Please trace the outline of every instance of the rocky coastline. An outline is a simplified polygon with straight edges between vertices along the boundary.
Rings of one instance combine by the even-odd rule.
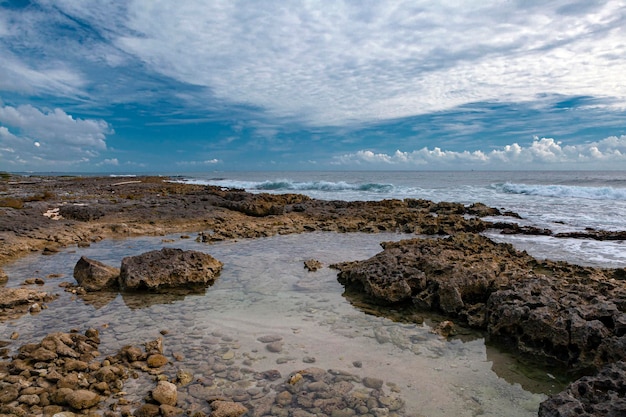
[[[598,269],[535,259],[509,245],[495,243],[479,234],[491,228],[506,233],[552,235],[552,231],[516,225],[517,215],[477,203],[470,206],[413,199],[370,202],[319,201],[300,195],[251,194],[242,190],[185,184],[158,177],[29,177],[7,176],[0,181],[0,286],[11,278],[2,272],[1,265],[36,251],[44,256],[70,245],[86,246],[103,239],[197,231],[199,240],[206,242],[318,231],[349,232],[406,232],[407,240],[383,244],[383,251],[367,261],[337,263],[340,283],[368,294],[384,306],[405,303],[444,314],[451,320],[485,331],[490,337],[544,363],[560,365],[584,377],[541,405],[541,416],[601,415],[624,411],[626,344],[626,269]],[[43,346],[20,347],[21,357],[2,362],[0,388],[3,407],[27,408],[39,404],[32,395],[47,399],[48,411],[89,414],[106,402],[101,398],[106,391],[77,386],[72,389],[96,393],[98,400],[86,407],[75,407],[65,398],[53,404],[48,390],[18,391],[14,399],[12,387],[23,373],[34,381],[42,372],[19,368],[57,359],[31,360],[32,354]],[[0,287],[0,320],[9,320],[54,302],[54,295],[31,289]],[[283,401],[282,411],[300,390],[298,382],[340,389],[340,383],[351,380],[314,369],[304,372],[295,372],[285,382],[280,401],[275,397],[267,410]],[[135,415],[176,415],[176,401],[165,404],[151,400],[135,409]],[[626,233],[590,230],[585,233],[553,236],[592,239],[625,239]],[[83,336],[74,333],[56,337],[75,340],[97,349],[97,335],[91,330]],[[365,416],[383,407],[377,392],[370,408],[359,402]],[[242,415],[249,411],[220,411],[216,402],[211,415]],[[88,364],[97,357],[92,355],[85,363],[99,369],[112,363]],[[606,379],[609,373],[614,384],[601,384],[592,378]],[[485,216],[498,216],[508,221],[485,221]],[[595,396],[580,388],[594,386]],[[213,401],[232,402],[232,398],[220,398]],[[0,337],[0,343],[15,343]],[[110,415],[131,415],[120,411]]]

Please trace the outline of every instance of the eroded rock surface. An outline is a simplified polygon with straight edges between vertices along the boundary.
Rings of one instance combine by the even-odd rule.
[[[345,285],[360,288],[383,303],[411,302],[422,308],[437,311],[487,331],[490,337],[509,343],[522,352],[551,363],[557,363],[577,371],[597,369],[606,363],[626,358],[626,285],[622,279],[624,269],[600,269],[571,265],[561,262],[539,261],[507,244],[498,244],[483,236],[461,233],[447,238],[435,239],[414,239],[383,244],[384,250],[368,260],[335,265],[340,271],[338,278]]]
[[[552,396],[540,405],[538,417],[563,417],[622,416],[626,415],[626,363],[621,361],[609,365],[602,369],[597,375],[584,377],[572,383],[562,392]]]
[[[161,288],[166,288],[190,286],[207,286],[214,282],[222,268],[223,264],[208,254],[197,251],[185,251],[173,248],[164,248],[160,250],[151,251],[137,256],[126,257],[122,259],[119,282],[121,290],[155,290]]]

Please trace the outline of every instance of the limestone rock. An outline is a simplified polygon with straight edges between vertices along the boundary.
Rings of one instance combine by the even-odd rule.
[[[66,396],[65,399],[70,406],[75,409],[80,410],[90,408],[96,405],[100,400],[100,396],[97,394],[88,390],[80,389],[81,390],[76,390]]]
[[[489,337],[516,347],[520,351],[543,361],[568,367],[574,371],[598,369],[607,363],[626,359],[626,315],[623,311],[626,292],[622,269],[604,269],[571,265],[564,262],[538,261],[525,252],[515,250],[510,244],[496,243],[481,235],[466,233],[459,233],[450,237],[437,239],[412,239],[382,244],[384,250],[370,259],[332,265],[340,271],[337,279],[352,290],[362,291],[372,296],[382,304],[410,302],[419,307],[440,312],[460,323],[487,330]]]
[[[116,286],[120,272],[118,268],[112,267],[98,261],[82,256],[75,266],[73,275],[79,285],[88,291],[98,291]]]
[[[37,302],[41,303],[55,298],[46,292],[23,288],[3,288],[0,294],[0,308],[13,308],[20,305],[31,305]]]
[[[248,410],[246,407],[239,403],[228,401],[218,401],[220,400],[211,402],[211,406],[213,410],[209,417],[239,417],[245,414]]]
[[[175,406],[177,402],[177,386],[167,381],[159,381],[157,385],[152,392],[152,398],[160,404],[164,405]]]
[[[569,385],[564,391],[551,397],[540,404],[538,417],[558,417],[591,416],[618,416],[626,414],[626,362],[620,361],[604,367],[596,376],[585,376]]]
[[[308,271],[313,272],[314,272],[322,268],[322,263],[318,260],[313,259],[309,259],[304,261],[304,266]]]
[[[185,251],[173,248],[164,248],[160,250],[151,251],[137,256],[127,257],[122,260],[119,283],[122,289],[129,290],[155,290],[162,288],[206,286],[212,284],[221,270],[223,264],[211,256],[202,252],[194,251]]]

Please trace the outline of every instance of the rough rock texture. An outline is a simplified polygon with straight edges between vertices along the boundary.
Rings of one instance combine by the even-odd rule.
[[[194,251],[184,251],[180,249],[165,248],[158,250],[152,251],[136,256],[122,258],[119,282],[121,288],[128,290],[155,290],[161,288],[166,288],[191,286],[205,286],[213,283],[221,270],[223,264],[211,256],[202,252]]]
[[[96,411],[110,408],[117,399],[125,404],[123,389],[125,380],[131,375],[136,375],[139,370],[152,373],[162,371],[149,368],[145,362],[148,352],[133,346],[125,346],[115,355],[98,359],[101,355],[98,349],[100,342],[99,332],[95,329],[87,329],[84,334],[74,333],[52,333],[44,337],[40,343],[29,343],[21,346],[10,361],[0,362],[0,415],[15,415],[19,416],[64,414],[99,415]],[[145,344],[145,350],[161,346],[160,339]],[[172,402],[171,397],[164,394],[160,397],[164,401]],[[166,385],[165,381],[158,386]]]
[[[602,369],[597,375],[584,377],[572,383],[562,392],[552,396],[547,400],[541,403],[539,411],[539,417],[574,417],[582,416],[586,417],[597,416],[626,416],[626,363],[621,361],[609,365]]]
[[[0,285],[4,284],[8,281],[8,277],[6,273],[1,269],[0,270]]]
[[[239,417],[247,413],[248,409],[244,406],[236,402],[228,401],[222,401],[219,400],[211,402],[211,406],[213,410],[210,415],[210,417]]]
[[[55,299],[58,296],[47,292],[24,288],[2,288],[0,291],[0,321],[10,319],[14,319],[25,314],[30,311],[36,311],[38,306],[40,311],[42,305]]]
[[[74,268],[73,276],[81,287],[88,291],[99,291],[104,289],[116,287],[118,284],[118,280],[120,273],[119,268],[112,267],[98,261],[82,256],[77,263]]]
[[[160,404],[163,405],[175,406],[177,402],[177,386],[167,381],[162,380],[158,382],[156,387],[153,390],[151,394],[153,399]]]
[[[606,363],[626,358],[626,286],[622,278],[624,270],[596,269],[569,265],[562,262],[538,261],[508,244],[498,244],[483,236],[462,233],[447,238],[437,239],[415,239],[383,244],[384,250],[368,260],[335,265],[340,271],[338,279],[347,286],[359,287],[383,303],[411,302],[422,308],[441,312],[479,328],[486,329],[491,338],[507,342],[522,352],[551,363],[556,362],[575,371],[586,371],[599,368]]]

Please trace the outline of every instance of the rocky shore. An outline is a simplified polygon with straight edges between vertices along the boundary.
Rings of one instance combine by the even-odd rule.
[[[385,306],[406,303],[444,314],[451,320],[484,330],[490,338],[506,343],[519,352],[551,365],[557,364],[585,377],[542,405],[539,413],[544,416],[611,415],[622,411],[626,389],[623,383],[603,384],[592,378],[626,380],[623,363],[626,359],[626,269],[587,268],[558,262],[540,261],[505,244],[495,243],[479,234],[491,228],[506,233],[551,235],[552,231],[516,225],[516,215],[477,203],[470,206],[413,199],[369,202],[317,201],[301,195],[250,194],[242,190],[176,183],[160,177],[112,178],[53,177],[8,177],[0,181],[0,266],[29,253],[54,254],[60,246],[86,246],[101,239],[198,231],[198,239],[208,243],[222,240],[319,231],[378,233],[385,231],[431,236],[383,244],[383,252],[366,261],[338,263],[339,280],[345,285],[366,293]],[[369,393],[352,407],[354,382],[348,377],[313,369],[296,371],[283,382],[284,387],[268,405],[268,415],[296,405],[296,399],[311,393],[311,407],[329,391],[344,393],[345,407],[365,415],[377,415],[375,408],[385,408],[383,401],[393,401],[380,393]],[[14,399],[12,388],[20,375],[47,380],[40,373],[47,368],[42,364],[37,372],[19,366],[53,361],[32,359],[32,351],[41,353],[42,345],[21,347],[20,356],[0,367],[3,380],[2,405],[46,413],[43,408],[54,406],[79,412],[99,407],[102,394],[113,389],[86,388],[100,399],[84,409],[73,405],[65,397],[55,403],[50,394],[21,392]],[[0,320],[7,320],[54,302],[54,295],[23,288],[0,288]],[[177,415],[152,400],[137,408],[136,415]],[[565,237],[596,239],[624,239],[625,232],[590,231]],[[76,339],[97,349],[96,337],[92,333],[83,335],[71,334],[57,337]],[[211,415],[243,415],[246,411],[219,414],[217,402]],[[508,221],[484,221],[485,216],[502,216]],[[90,365],[95,356],[82,362],[97,369],[109,364]],[[0,271],[0,285],[12,278]],[[593,386],[594,396],[579,387]],[[219,401],[232,402],[232,398],[219,397]],[[175,381],[173,376],[162,380]]]

